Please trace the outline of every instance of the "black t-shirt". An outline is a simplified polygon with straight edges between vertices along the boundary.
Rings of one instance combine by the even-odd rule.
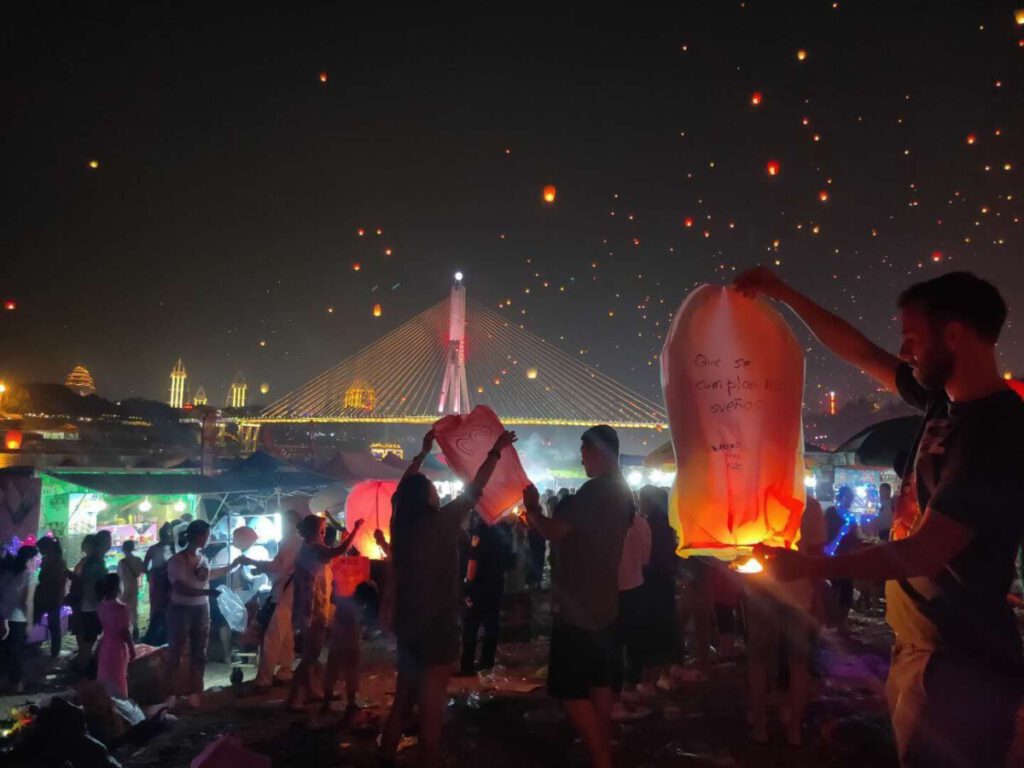
[[[469,585],[471,591],[481,598],[499,596],[503,593],[505,572],[510,553],[510,547],[504,535],[505,530],[503,525],[490,526],[480,520],[472,529],[470,541],[469,560],[476,562],[474,581]]]
[[[1024,401],[1009,389],[973,401],[950,403],[944,391],[928,392],[914,378],[909,365],[901,365],[895,378],[901,395],[910,404],[926,412],[901,489],[911,510],[911,519],[902,521],[913,531],[927,508],[970,528],[974,537],[937,577],[907,579],[887,582],[887,618],[901,641],[927,648],[944,648],[966,652],[1000,665],[1021,666],[1021,642],[1014,615],[1006,601],[1024,523]]]

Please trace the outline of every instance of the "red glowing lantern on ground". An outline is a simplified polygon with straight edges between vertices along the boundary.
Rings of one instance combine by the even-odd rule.
[[[550,204],[555,202],[557,194],[557,188],[553,185],[548,185],[543,188],[543,201]]]
[[[780,163],[775,160],[771,160],[765,165],[766,173],[770,176],[777,176],[781,169]]]
[[[363,524],[351,545],[363,556],[376,560],[382,559],[384,555],[376,541],[374,533],[378,529],[382,531],[386,540],[390,542],[391,498],[397,488],[397,480],[367,480],[358,483],[353,486],[345,502],[345,524],[347,529],[351,531],[357,520],[364,520]]]
[[[18,450],[22,447],[23,436],[21,431],[17,429],[11,429],[7,431],[4,440],[4,444],[7,450],[14,451]]]
[[[756,91],[751,94],[751,104],[754,106],[758,106],[761,104],[763,97],[761,92]]]

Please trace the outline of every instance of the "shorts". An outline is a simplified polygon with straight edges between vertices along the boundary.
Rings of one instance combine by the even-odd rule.
[[[809,613],[792,604],[761,590],[750,589],[747,600],[747,641],[750,658],[763,661],[770,658],[772,651],[780,646],[786,650],[790,660],[796,658],[807,659],[810,655],[818,625]]]
[[[85,642],[90,643],[94,642],[100,635],[102,631],[101,624],[96,611],[80,611],[73,615],[74,633],[77,637],[81,637]]]
[[[552,631],[548,677],[548,691],[554,698],[566,700],[588,699],[593,688],[610,688],[612,673],[612,653],[613,645],[610,628],[599,630],[590,630],[556,621]]]
[[[359,651],[361,643],[361,634],[360,611],[359,605],[351,598],[335,598],[334,603],[334,615],[330,630],[330,648],[339,651]]]
[[[961,768],[965,766],[1000,766],[1005,764],[1014,739],[1015,717],[1021,698],[1020,675],[1012,674],[1008,664],[1001,670],[990,660],[948,650],[931,650],[897,642],[893,650],[886,691],[901,767],[906,768]]]
[[[414,634],[398,633],[398,670],[415,673],[427,667],[449,665],[454,665],[458,659],[460,634],[457,619],[450,622],[442,622],[426,631]]]

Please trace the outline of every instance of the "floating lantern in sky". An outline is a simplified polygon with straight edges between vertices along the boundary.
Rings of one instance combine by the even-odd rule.
[[[88,167],[93,170],[99,169],[100,165],[98,160],[93,159],[88,161]]]
[[[23,436],[21,431],[16,429],[11,429],[7,431],[4,440],[4,444],[7,450],[15,451],[21,448]]]
[[[360,262],[354,262],[352,266],[352,268],[354,272],[358,272],[361,270],[361,266]]]
[[[777,176],[780,171],[780,163],[775,160],[769,160],[765,167],[766,171],[769,176]]]
[[[553,185],[546,185],[543,189],[543,198],[544,202],[549,203],[554,203],[556,199],[557,191],[556,187]]]
[[[1015,22],[1019,26],[1024,26],[1024,8],[1015,10],[1014,15]]]
[[[328,73],[325,71],[321,71],[319,74],[319,79],[321,83],[327,83],[328,79]]]
[[[941,250],[934,250],[931,255],[931,260],[937,263],[943,261],[944,255]]]
[[[372,313],[374,317],[378,318],[382,316],[382,307],[380,303],[373,305]]]
[[[538,376],[538,372],[536,368],[528,368],[526,375],[527,379],[531,380],[535,380]]]
[[[391,253],[393,252],[391,248],[386,248],[384,251],[384,255],[389,257],[393,254]]]
[[[829,201],[829,194],[827,190],[821,190],[818,195],[820,202],[824,203]]]
[[[966,142],[968,145],[972,145],[976,143],[978,137],[973,133],[969,133],[966,138]]]
[[[260,393],[264,395],[268,394],[270,390],[270,386],[268,382],[263,382],[260,386]]]
[[[805,49],[799,49],[796,54],[797,61],[802,61],[806,60],[808,54]]]
[[[759,106],[762,101],[762,93],[758,91],[754,91],[751,96],[751,104],[754,106]]]
[[[12,300],[8,300],[4,302],[4,309],[7,311],[14,311],[17,307],[16,302]]]
[[[687,228],[692,228],[695,222],[692,216],[687,216],[684,220],[684,226]]]
[[[365,234],[365,230],[366,229],[361,228],[357,229],[357,235],[362,238]]]

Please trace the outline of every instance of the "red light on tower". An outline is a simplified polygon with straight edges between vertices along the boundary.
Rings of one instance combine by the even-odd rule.
[[[754,106],[759,106],[763,99],[762,93],[758,91],[754,91],[751,96],[751,104]]]
[[[770,176],[777,176],[781,169],[780,163],[775,160],[769,160],[765,167],[766,173]]]

